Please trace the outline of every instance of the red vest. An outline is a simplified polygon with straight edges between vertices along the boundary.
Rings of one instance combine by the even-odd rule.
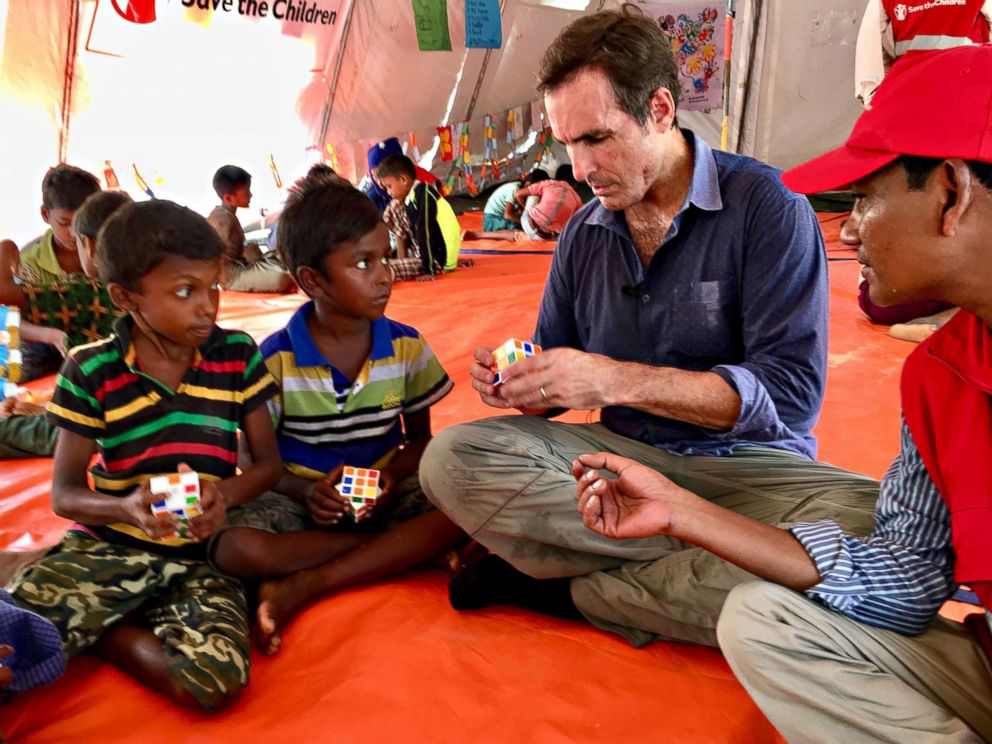
[[[896,55],[901,57],[905,53],[943,49],[966,44],[966,39],[976,43],[985,43],[989,41],[989,24],[980,13],[984,0],[882,0],[885,12],[890,21],[896,48]]]
[[[992,609],[992,329],[974,314],[961,310],[947,325],[924,342],[906,360],[902,376],[902,401],[903,413],[914,442],[932,479],[951,514],[952,541],[956,556],[955,579],[971,586],[987,609]]]

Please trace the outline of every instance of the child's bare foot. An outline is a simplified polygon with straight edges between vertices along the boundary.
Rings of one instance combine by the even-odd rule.
[[[265,654],[272,655],[278,652],[281,646],[283,630],[308,601],[307,595],[299,590],[294,575],[280,580],[263,582],[258,589],[258,607],[256,613],[256,632],[255,636],[256,646]]]
[[[12,551],[0,550],[0,586],[6,585],[10,580],[16,574],[24,568],[40,560],[50,549],[50,547],[43,547],[24,551]]]
[[[461,237],[462,241],[473,241],[479,239],[478,233],[476,231],[468,230],[463,230]]]

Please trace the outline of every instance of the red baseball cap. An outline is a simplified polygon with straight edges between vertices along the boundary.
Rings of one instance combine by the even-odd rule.
[[[884,79],[868,110],[859,117],[844,145],[784,173],[782,178],[787,187],[798,193],[813,193],[845,187],[883,168],[904,154],[932,158],[958,158],[992,163],[992,43],[915,55],[898,61]]]

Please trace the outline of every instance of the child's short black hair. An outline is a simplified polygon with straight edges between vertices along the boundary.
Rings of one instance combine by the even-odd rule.
[[[550,179],[548,172],[540,168],[536,168],[527,174],[524,179],[524,184],[529,185]]]
[[[376,176],[380,178],[408,176],[412,180],[416,180],[416,168],[412,160],[405,155],[392,155],[384,159],[380,164],[376,170]]]
[[[97,178],[90,173],[77,167],[65,164],[61,164],[49,169],[44,176],[42,184],[42,206],[47,209],[62,209],[74,211],[80,207],[91,194],[101,191],[101,185]]]
[[[187,208],[166,200],[151,200],[123,206],[113,213],[98,234],[96,249],[96,262],[100,278],[106,283],[116,282],[129,291],[138,291],[140,279],[158,266],[170,255],[177,255],[187,259],[208,261],[219,259],[224,252],[225,247],[218,234],[202,216]]]
[[[120,191],[102,191],[91,195],[75,212],[72,222],[72,231],[78,236],[86,237],[95,240],[99,230],[109,217],[119,208],[133,201],[129,195]]]
[[[226,195],[233,194],[239,187],[251,185],[252,177],[249,173],[242,168],[234,165],[224,165],[215,172],[212,183],[214,189],[217,195],[222,198]]]
[[[300,179],[291,189],[279,221],[277,245],[282,259],[295,278],[300,267],[309,267],[319,272],[324,278],[328,278],[323,266],[323,259],[345,243],[359,240],[383,224],[382,218],[374,204],[366,195],[335,175],[319,174]]]
[[[576,183],[574,176],[572,164],[562,164],[557,169],[554,176],[555,180],[563,181],[574,186]]]

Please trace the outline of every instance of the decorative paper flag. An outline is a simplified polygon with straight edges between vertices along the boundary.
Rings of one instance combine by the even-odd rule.
[[[453,191],[455,186],[456,178],[456,174],[453,172],[449,177],[443,187],[444,192],[444,196],[450,195]]]
[[[552,128],[549,126],[544,129],[544,134],[543,145],[545,153],[550,153],[552,147],[553,141],[553,137]]]
[[[450,126],[437,127],[437,131],[439,139],[439,154],[443,162],[449,162],[453,160],[452,133]]]
[[[462,168],[464,164],[464,159],[463,154],[459,154],[459,155],[455,161],[455,167],[458,168]]]
[[[506,144],[513,146],[515,139],[515,132],[514,128],[515,116],[515,112],[512,108],[507,111],[506,122]]]
[[[640,6],[649,18],[656,19],[661,29],[671,40],[675,54],[681,88],[679,106],[680,110],[704,110],[721,108],[723,101],[723,90],[725,30],[724,18],[727,3],[715,0],[707,2],[649,2]]]
[[[543,110],[542,102],[539,100],[531,102],[530,106],[531,110],[531,131],[540,131],[543,127],[542,108]]]
[[[283,185],[279,172],[274,159],[274,155],[270,153],[269,166],[274,179],[275,183],[277,189],[281,189]]]
[[[448,51],[452,50],[448,26],[446,0],[412,0],[418,44],[420,51]]]
[[[483,153],[483,160],[495,158],[496,154],[492,146],[494,139],[493,135],[492,118],[491,114],[486,114],[484,118],[484,130]]]
[[[494,160],[491,165],[492,165],[492,173],[493,179],[497,182],[501,180],[501,173],[498,162]]]
[[[502,44],[502,33],[499,0],[465,0],[466,48],[488,48],[499,49]]]
[[[151,198],[155,198],[155,195],[143,178],[137,169],[136,164],[132,163],[132,166],[135,180],[139,189]]]
[[[514,139],[517,140],[523,138],[525,132],[524,125],[524,106],[518,106],[513,111],[514,115],[513,128]]]
[[[104,178],[105,180],[107,189],[110,190],[116,191],[120,190],[120,185],[110,160],[105,160]]]
[[[339,169],[339,164],[337,155],[335,149],[331,143],[326,143],[325,147],[327,151],[331,167],[337,172]]]
[[[408,139],[409,143],[412,150],[411,159],[413,159],[415,163],[419,163],[421,159],[420,152],[417,143],[416,136],[414,132],[409,132]]]
[[[475,196],[479,194],[479,189],[476,183],[470,170],[466,170],[466,186],[468,191],[471,196]]]
[[[463,123],[460,138],[461,149],[462,151],[461,156],[465,164],[471,163],[470,145],[469,147],[470,137],[469,126],[467,122]]]

